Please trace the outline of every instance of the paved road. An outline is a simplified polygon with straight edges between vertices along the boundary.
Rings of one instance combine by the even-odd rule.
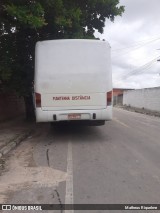
[[[121,204],[125,203],[138,204],[147,203],[152,204],[160,202],[160,119],[158,118],[127,111],[120,109],[114,109],[114,116],[113,121],[107,122],[105,126],[99,127],[78,127],[74,126],[66,128],[62,127],[58,129],[50,128],[49,124],[39,124],[34,135],[25,141],[9,155],[6,164],[6,170],[0,178],[0,202],[13,203],[47,203],[51,204],[56,203],[97,204],[105,203],[114,204],[114,203]],[[95,210],[97,211],[82,211],[87,212],[101,213],[105,211]],[[74,211],[77,213],[83,212],[81,211]],[[73,211],[68,211],[68,213],[73,213]]]

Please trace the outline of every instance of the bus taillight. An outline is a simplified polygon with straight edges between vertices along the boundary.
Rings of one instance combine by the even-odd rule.
[[[111,106],[112,104],[112,91],[108,91],[110,92],[107,92],[107,106]]]
[[[37,93],[35,93],[36,107],[41,107],[41,94]]]

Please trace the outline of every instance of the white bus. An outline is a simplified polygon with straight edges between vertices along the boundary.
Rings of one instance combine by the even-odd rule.
[[[35,104],[36,122],[49,122],[72,121],[78,121],[95,125],[104,125],[106,120],[112,120],[112,80],[111,65],[110,46],[107,41],[74,39],[68,39],[64,40],[53,40],[37,42],[36,46],[35,61],[35,81]]]

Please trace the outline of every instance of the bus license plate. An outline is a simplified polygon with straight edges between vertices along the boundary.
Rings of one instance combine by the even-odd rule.
[[[76,120],[81,119],[81,114],[68,114],[68,119],[72,120]]]

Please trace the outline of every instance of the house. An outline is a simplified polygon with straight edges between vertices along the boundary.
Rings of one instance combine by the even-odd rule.
[[[122,105],[123,103],[123,95],[124,91],[132,90],[134,89],[124,88],[113,88],[113,105]]]

